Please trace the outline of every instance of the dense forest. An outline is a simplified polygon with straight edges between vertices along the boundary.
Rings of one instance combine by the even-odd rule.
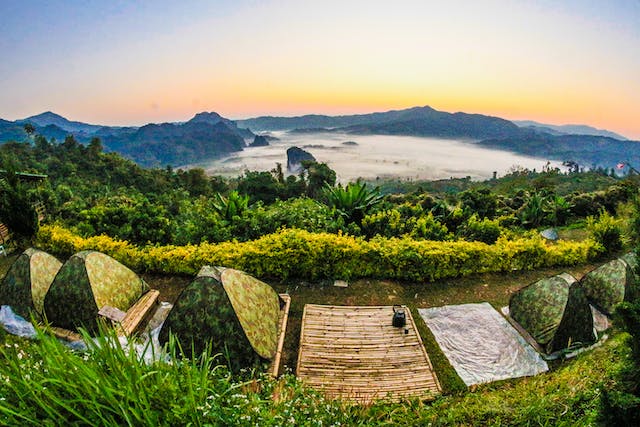
[[[36,135],[24,142],[10,142],[0,146],[0,167],[9,173],[22,172],[47,175],[47,179],[37,184],[20,184],[29,202],[41,201],[45,206],[49,218],[85,236],[104,234],[138,244],[177,244],[252,240],[284,228],[294,228],[314,232],[342,233],[367,238],[408,236],[414,239],[481,241],[492,244],[501,236],[508,236],[547,226],[565,226],[577,222],[582,225],[586,217],[615,213],[618,204],[627,201],[635,191],[634,177],[619,179],[603,170],[565,173],[554,167],[537,172],[515,167],[504,177],[483,182],[455,179],[427,182],[386,181],[377,183],[353,182],[346,185],[336,184],[336,174],[325,163],[305,162],[301,174],[286,176],[279,163],[269,172],[246,171],[242,176],[232,179],[206,175],[202,169],[143,168],[113,152],[105,153],[98,137],[85,145],[70,136],[58,144]],[[6,208],[17,202],[5,200]]]

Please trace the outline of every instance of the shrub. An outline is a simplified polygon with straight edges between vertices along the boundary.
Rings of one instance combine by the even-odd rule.
[[[137,247],[102,235],[85,239],[59,226],[43,226],[38,236],[39,247],[52,253],[64,256],[83,250],[93,249],[106,253],[135,270],[171,274],[194,274],[204,265],[222,265],[243,270],[258,277],[284,279],[291,277],[302,277],[310,279],[331,278],[362,278],[369,277],[405,280],[428,281],[477,273],[533,269],[544,267],[584,263],[597,257],[603,250],[601,245],[590,239],[581,242],[565,241],[550,244],[537,236],[515,240],[500,239],[493,245],[477,242],[441,242],[403,238],[375,238],[370,241],[342,234],[312,233],[288,228],[249,242],[202,243],[198,245]]]
[[[392,209],[365,216],[362,221],[362,232],[369,238],[376,236],[387,237],[394,237],[409,236],[419,239],[436,240],[440,241],[449,239],[450,235],[446,227],[434,218],[431,212],[417,216],[407,216],[403,215],[400,209]]]
[[[557,195],[553,195],[548,198],[547,214],[548,216],[548,220],[553,226],[565,225],[570,213],[572,205],[568,202],[566,198]]]
[[[262,226],[261,235],[271,234],[281,228],[295,228],[313,232],[337,232],[343,225],[342,219],[334,219],[331,209],[326,206],[312,199],[303,197],[282,201],[277,201],[264,209],[264,214],[260,217]]]
[[[459,196],[463,210],[476,214],[481,218],[495,218],[498,205],[496,195],[492,193],[490,189],[486,188],[465,190]]]
[[[630,226],[631,236],[640,246],[640,196],[637,196],[632,199],[633,213],[631,216]]]
[[[403,235],[408,233],[408,223],[397,209],[390,209],[365,216],[362,221],[362,232],[368,237],[378,236],[387,237],[394,237]]]
[[[415,221],[415,226],[409,235],[414,238],[438,241],[451,240],[451,233],[449,233],[447,227],[434,218],[433,214],[430,211],[428,214],[422,216]]]
[[[488,244],[492,244],[496,242],[501,233],[501,229],[498,220],[491,220],[487,218],[480,220],[477,215],[474,214],[468,219],[458,231],[458,235],[470,241],[480,241]]]
[[[619,250],[622,246],[621,234],[622,234],[620,221],[611,216],[608,212],[602,210],[598,218],[591,216],[587,217],[587,228],[594,240],[601,244],[605,249],[608,252]]]

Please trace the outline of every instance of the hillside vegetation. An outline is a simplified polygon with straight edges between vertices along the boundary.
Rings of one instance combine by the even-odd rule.
[[[382,280],[399,280],[397,286],[433,288],[442,294],[441,302],[456,301],[464,289],[464,278],[482,278],[482,274],[525,271],[553,267],[586,266],[631,247],[639,232],[636,177],[616,178],[602,170],[564,174],[555,168],[537,172],[515,169],[504,178],[480,183],[463,179],[420,183],[389,182],[378,188],[359,182],[336,186],[335,173],[327,165],[308,162],[300,175],[286,177],[279,165],[270,172],[248,172],[234,180],[206,176],[202,170],[145,169],[113,153],[104,153],[99,140],[85,146],[70,138],[57,145],[37,135],[31,142],[0,145],[0,159],[3,172],[0,219],[10,224],[33,223],[28,202],[42,201],[47,208],[47,223],[16,230],[12,249],[16,252],[32,243],[63,258],[82,249],[96,249],[111,255],[136,271],[172,275],[193,275],[204,263],[236,267],[264,279],[282,281],[274,286],[300,288],[302,301],[331,293],[321,288],[335,278],[368,280],[353,288],[353,302],[392,300],[382,293]],[[570,361],[559,361],[551,373],[464,390],[422,327],[422,332],[442,371],[446,394],[430,403],[417,401],[354,406],[342,401],[329,401],[287,375],[275,381],[252,371],[234,376],[209,355],[193,361],[173,359],[173,363],[146,364],[132,352],[127,353],[111,342],[108,333],[87,352],[71,352],[46,335],[31,343],[0,333],[0,416],[7,425],[78,424],[123,425],[583,425],[591,425],[609,418],[612,425],[637,416],[638,385],[634,358],[638,348],[637,307],[629,306],[624,324],[636,341],[617,329],[603,345]],[[41,183],[22,182],[16,171],[49,175]],[[540,229],[554,226],[562,238],[552,243],[539,236]],[[502,304],[506,294],[501,289],[499,297],[486,294],[492,304]],[[16,212],[14,202],[24,202],[25,209]],[[5,271],[9,260],[0,263]]]

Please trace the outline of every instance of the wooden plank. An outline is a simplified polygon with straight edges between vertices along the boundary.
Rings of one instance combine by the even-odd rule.
[[[299,378],[298,372],[300,372],[302,362],[303,354],[303,348],[302,343],[305,336],[305,324],[307,317],[307,310],[310,305],[308,304],[304,306],[302,320],[301,324],[300,343],[297,362],[296,367],[296,374]]]
[[[77,333],[63,328],[57,327],[49,327],[50,331],[58,338],[68,341],[77,341],[82,340],[82,336]]]
[[[123,311],[111,306],[103,306],[98,312],[99,315],[108,319],[115,322],[121,322],[126,316],[126,312]]]
[[[121,331],[127,336],[131,335],[142,325],[144,320],[148,318],[152,313],[152,309],[157,303],[160,292],[157,290],[149,290],[127,311],[125,316],[119,324]]]
[[[279,326],[279,336],[277,348],[270,370],[270,372],[273,377],[277,377],[279,373],[279,368],[281,361],[282,351],[283,349],[289,310],[291,302],[291,297],[287,294],[279,294],[282,299],[284,300],[285,304],[282,310],[281,310]]]

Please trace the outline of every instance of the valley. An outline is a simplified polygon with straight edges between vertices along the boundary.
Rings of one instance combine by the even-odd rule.
[[[368,181],[396,178],[404,180],[427,180],[470,177],[475,180],[490,179],[495,170],[501,177],[514,167],[540,170],[546,165],[547,159],[520,155],[506,151],[482,147],[466,140],[393,135],[356,135],[337,132],[311,133],[274,131],[269,133],[277,138],[264,147],[249,147],[214,160],[187,165],[182,167],[203,167],[208,174],[230,177],[241,175],[245,170],[266,171],[273,170],[278,162],[285,166],[287,162],[286,149],[295,146],[310,152],[319,162],[323,162],[335,170],[339,181],[345,183],[362,178]],[[561,168],[560,161],[551,164]]]

